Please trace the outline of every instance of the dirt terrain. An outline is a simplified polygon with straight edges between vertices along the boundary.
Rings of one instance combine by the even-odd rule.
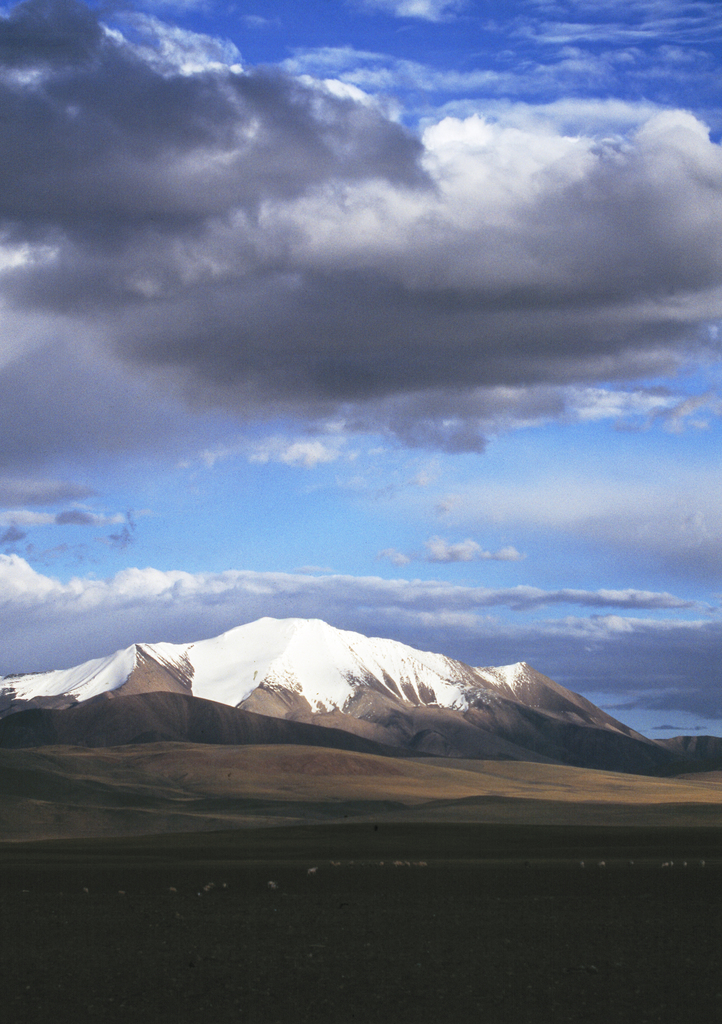
[[[572,1021],[587,1024],[682,1024],[719,1019],[722,1008],[722,917],[719,903],[722,874],[722,830],[481,825],[389,825],[368,823],[106,840],[1,845],[0,850],[3,999],[9,1021],[41,1023],[56,1019],[163,1024],[198,1020],[288,1024],[428,1024],[542,1024]]]

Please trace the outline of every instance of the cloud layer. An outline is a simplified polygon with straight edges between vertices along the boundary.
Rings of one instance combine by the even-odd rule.
[[[385,431],[408,444],[474,451],[484,447],[483,398],[500,387],[520,389],[613,379],[626,380],[672,371],[694,351],[717,347],[703,326],[722,314],[722,153],[693,114],[671,110],[654,114],[622,140],[563,135],[547,123],[515,128],[474,116],[445,118],[418,137],[389,116],[373,98],[337,80],[240,66],[239,54],[197,34],[190,42],[156,19],[136,18],[125,31],[106,29],[91,10],[71,0],[26,0],[0,19],[0,100],[7,124],[0,143],[0,300],[15,322],[14,349],[0,381],[0,396],[11,400],[19,375],[32,389],[32,351],[57,352],[59,392],[71,389],[71,363],[87,366],[89,352],[112,373],[139,374],[192,409],[224,409],[243,419],[285,412],[316,422],[339,416],[349,429]],[[79,445],[56,409],[57,445]],[[21,415],[13,419],[15,433],[33,430]]]

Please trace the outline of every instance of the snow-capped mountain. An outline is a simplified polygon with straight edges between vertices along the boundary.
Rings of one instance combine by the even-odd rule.
[[[617,721],[579,695],[569,691],[524,663],[494,668],[474,668],[439,654],[419,651],[401,643],[337,629],[319,620],[265,618],[235,628],[217,637],[188,644],[141,643],[70,669],[0,678],[0,716],[30,708],[60,709],[106,695],[127,696],[166,691],[268,716],[342,729],[372,741],[422,752],[456,756],[534,757],[578,763],[590,762],[586,747],[594,746],[593,762],[601,767],[635,756],[655,759],[661,748]]]
[[[175,690],[236,707],[243,706],[257,689],[284,695],[313,713],[344,711],[363,691],[372,691],[416,706],[427,705],[465,711],[498,695],[538,708],[567,715],[601,714],[593,705],[531,669],[524,663],[494,668],[473,668],[439,654],[419,651],[401,643],[334,628],[319,620],[264,618],[233,629],[214,638],[188,644],[140,643],[69,669],[0,678],[0,708],[26,701],[40,703],[49,698],[83,701],[107,691],[139,692]]]

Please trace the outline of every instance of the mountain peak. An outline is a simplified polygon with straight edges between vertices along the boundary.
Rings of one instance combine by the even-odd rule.
[[[620,770],[648,770],[672,755],[644,737],[638,736],[582,697],[564,688],[523,662],[498,667],[474,668],[443,655],[418,650],[402,643],[338,629],[319,619],[264,618],[235,627],[216,637],[186,644],[138,643],[109,656],[65,670],[0,679],[0,715],[30,707],[61,708],[104,694],[125,699],[162,691],[285,719],[337,728],[408,751],[454,756],[560,760],[568,763]]]
[[[394,640],[367,637],[359,633],[337,629],[320,619],[264,617],[232,628],[216,637],[187,644],[138,643],[105,658],[84,663],[74,668],[8,679],[0,690],[20,701],[64,695],[80,702],[105,691],[148,692],[155,689],[182,692],[233,706],[242,706],[257,689],[292,692],[296,704],[314,712],[343,711],[354,698],[370,689],[388,698],[417,706],[431,705],[464,711],[480,700],[488,702],[490,691],[539,706],[543,690],[568,693],[523,662],[505,666],[475,669],[442,655],[420,651]]]

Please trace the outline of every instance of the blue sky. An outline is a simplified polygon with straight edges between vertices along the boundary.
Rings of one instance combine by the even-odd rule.
[[[715,2],[540,0],[513,3],[400,0],[294,3],[163,2],[106,5],[31,0],[0,8],[0,438],[0,673],[64,667],[140,640],[197,640],[262,615],[318,616],[337,626],[396,639],[483,666],[525,660],[652,736],[722,731],[721,670],[722,481],[720,467],[722,273],[721,8]]]

